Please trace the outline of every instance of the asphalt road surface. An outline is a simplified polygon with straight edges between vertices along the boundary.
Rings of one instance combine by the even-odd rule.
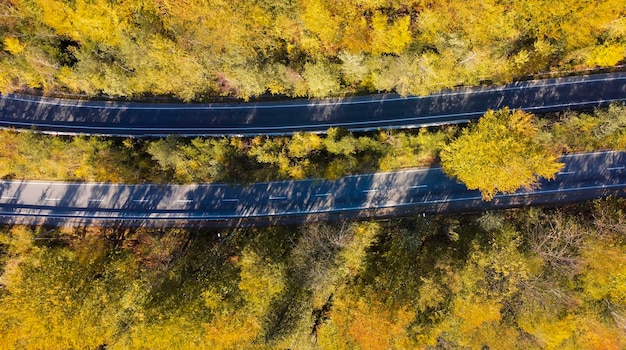
[[[84,226],[88,225],[109,226],[121,224],[139,226],[203,226],[216,227],[266,225],[282,223],[298,223],[310,221],[372,217],[378,218],[403,215],[419,215],[423,213],[462,212],[534,205],[556,205],[611,195],[626,196],[626,152],[600,152],[596,153],[566,156],[561,159],[567,165],[553,181],[542,181],[536,189],[507,195],[498,195],[492,202],[483,202],[478,191],[468,191],[465,186],[446,177],[439,168],[432,168],[352,176],[333,181],[323,180],[312,180],[259,183],[243,186],[230,186],[222,184],[168,185],[123,185],[117,184],[17,181],[0,181],[0,222],[11,223]]]
[[[522,82],[491,88],[478,88],[451,90],[424,97],[402,97],[394,94],[374,95],[341,99],[311,100],[293,100],[281,102],[213,104],[153,104],[67,100],[12,94],[0,96],[0,127],[33,129],[44,132],[62,134],[90,134],[138,137],[151,137],[175,134],[185,136],[210,136],[233,135],[245,136],[268,135],[288,135],[300,131],[324,132],[331,127],[340,127],[356,131],[363,131],[392,128],[405,128],[457,123],[479,118],[489,109],[498,109],[506,106],[537,113],[586,108],[607,104],[612,101],[626,101],[626,72]]]

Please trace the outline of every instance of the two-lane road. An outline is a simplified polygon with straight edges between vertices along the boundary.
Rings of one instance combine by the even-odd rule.
[[[75,133],[139,137],[163,136],[174,134],[186,136],[210,136],[233,135],[249,136],[264,135],[287,135],[301,131],[324,132],[331,127],[340,127],[355,131],[364,131],[382,128],[404,128],[457,123],[479,118],[489,109],[498,109],[506,106],[539,113],[570,109],[588,108],[606,104],[613,101],[626,101],[626,72],[521,82],[490,88],[459,89],[421,97],[402,97],[394,94],[374,95],[341,99],[309,100],[302,99],[279,102],[201,104],[155,104],[67,100],[12,94],[0,96],[0,127],[11,128],[32,128],[43,132],[67,134]]]
[[[0,181],[0,221],[8,223],[92,225],[123,224],[162,226],[187,225],[228,226],[299,222],[332,218],[379,217],[417,213],[468,211],[538,204],[558,204],[599,197],[610,194],[624,196],[626,187],[626,153],[607,152],[563,157],[568,166],[555,181],[543,182],[533,191],[498,196],[491,202],[483,202],[476,191],[467,191],[464,186],[446,178],[440,169],[424,169],[346,177],[335,181],[313,180],[262,183],[245,186],[229,186],[220,184],[174,185],[126,185],[122,184]],[[401,128],[460,122],[478,118],[488,110],[506,106],[534,112],[548,112],[566,109],[585,108],[626,100],[626,72],[515,83],[495,88],[460,89],[423,97],[402,97],[395,95],[379,95],[333,100],[300,100],[276,103],[222,104],[193,105],[151,104],[63,100],[21,95],[0,95],[0,127],[31,128],[50,133],[77,133],[141,137],[177,134],[187,136],[212,135],[285,135],[300,131],[324,132],[330,127],[341,127],[356,131],[384,128]]]
[[[483,202],[478,191],[468,191],[465,186],[446,177],[439,168],[406,170],[397,172],[350,176],[333,181],[315,179],[311,180],[260,183],[243,186],[229,186],[221,184],[167,185],[128,185],[95,183],[0,181],[0,221],[7,223],[66,225],[107,225],[122,222],[127,225],[166,226],[230,226],[304,222],[312,220],[365,217],[382,217],[423,213],[471,211],[522,206],[533,204],[560,204],[611,195],[626,196],[626,152],[601,152],[567,156],[561,159],[567,165],[553,181],[542,181],[537,189],[527,191],[523,190],[509,195],[498,195],[492,202]]]

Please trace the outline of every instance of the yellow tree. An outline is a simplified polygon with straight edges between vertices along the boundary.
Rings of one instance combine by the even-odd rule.
[[[341,294],[334,302],[333,307],[329,314],[330,319],[321,326],[318,333],[317,343],[322,349],[345,349],[354,348],[366,350],[383,349],[404,349],[413,347],[407,329],[415,314],[405,307],[400,308],[387,305],[379,300],[381,296],[373,295],[369,290],[366,295],[360,298],[356,298],[352,295]]]
[[[71,249],[67,247],[35,246],[35,232],[21,227],[16,227],[0,238],[7,246],[10,255],[0,279],[4,287],[0,299],[0,348],[46,349],[95,348],[115,342],[129,326],[142,322],[143,309],[140,305],[145,299],[146,286],[137,274],[136,260],[131,256],[121,253],[114,253],[104,244],[93,244],[87,249]]]
[[[532,115],[519,110],[511,112],[508,108],[497,111],[489,111],[480,119],[478,123],[462,131],[462,135],[444,148],[440,154],[443,169],[445,173],[465,183],[468,189],[476,189],[480,190],[484,200],[491,200],[498,192],[511,193],[521,188],[530,188],[537,183],[538,178],[553,179],[556,173],[564,166],[558,162],[558,157],[552,153],[537,140],[539,130],[535,119]]]

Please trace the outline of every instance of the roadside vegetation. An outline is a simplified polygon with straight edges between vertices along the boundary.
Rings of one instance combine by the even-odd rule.
[[[467,215],[414,217],[381,221],[327,223],[233,230],[114,228],[54,229],[22,226],[0,227],[0,349],[433,349],[481,348],[498,349],[626,349],[626,200],[611,198],[556,209],[527,208]],[[190,102],[222,98],[319,97],[390,91],[417,95],[461,85],[499,84],[541,73],[554,74],[626,63],[626,7],[623,0],[513,0],[509,1],[335,0],[0,0],[0,93],[36,89],[46,94],[73,94],[87,97],[172,98]],[[497,110],[465,128],[455,126],[359,134],[333,128],[324,135],[301,133],[292,137],[135,139],[55,136],[0,129],[0,177],[7,179],[91,181],[135,183],[247,182],[318,177],[334,179],[344,175],[442,164],[448,174],[483,192],[485,198],[531,184],[540,176],[550,178],[558,169],[558,154],[626,148],[626,105],[614,105],[591,112],[565,112],[539,118],[519,111]],[[487,168],[491,177],[475,177]]]
[[[483,199],[490,200],[498,193],[512,193],[522,187],[530,188],[541,178],[554,179],[557,173],[564,165],[558,161],[560,154],[551,151],[540,135],[538,122],[534,116],[519,110],[512,112],[507,108],[497,111],[489,111],[475,124],[462,130],[459,137],[444,146],[440,154],[443,171],[448,175],[461,181],[471,190],[477,189],[481,191]]]
[[[623,215],[626,205],[623,199],[604,199],[559,209],[528,208],[459,216],[425,216],[377,222],[350,222],[301,226],[227,230],[145,229],[47,229],[16,226],[0,228],[0,348],[41,349],[97,348],[118,349],[234,349],[425,349],[429,348],[550,349],[622,349],[626,347],[626,222]]]
[[[245,99],[266,94],[316,97],[378,91],[396,91],[402,94],[422,94],[456,86],[506,82],[534,73],[613,66],[624,62],[626,55],[626,9],[622,0],[563,0],[556,3],[546,0],[481,1],[359,0],[335,1],[331,0],[187,1],[165,0],[5,0],[0,3],[0,89],[3,93],[25,88],[43,89],[46,93],[67,92],[95,96],[100,94],[133,98],[149,96],[172,96],[186,101],[205,100],[213,96],[231,96]]]
[[[464,129],[456,126],[403,131],[383,131],[362,135],[354,135],[344,130],[332,129],[325,135],[303,133],[288,137],[222,138],[171,138],[149,140],[89,137],[50,136],[31,132],[0,131],[0,177],[17,179],[91,181],[136,183],[147,182],[165,183],[216,182],[242,183],[283,179],[322,178],[332,179],[351,174],[381,171],[389,171],[413,167],[429,166],[439,162],[443,150],[443,164],[447,172],[470,185],[472,174],[480,173],[477,163],[469,164],[467,152],[472,152],[490,159],[499,159],[500,165],[512,165],[511,160],[518,159],[517,169],[504,169],[504,173],[492,173],[509,184],[490,180],[481,187],[484,193],[514,189],[532,182],[535,174],[549,177],[549,172],[558,171],[556,165],[548,167],[558,154],[610,149],[621,150],[626,149],[626,106],[614,105],[590,113],[566,112],[539,119],[529,114],[504,110],[488,113],[486,117]],[[544,174],[527,162],[536,159],[535,165],[547,169]],[[522,181],[509,181],[517,171]],[[500,135],[492,132],[497,126],[501,129]],[[494,166],[486,163],[480,166]]]

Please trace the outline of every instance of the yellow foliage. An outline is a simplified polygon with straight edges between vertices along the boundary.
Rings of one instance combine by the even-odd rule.
[[[332,53],[336,42],[339,38],[339,34],[337,32],[337,28],[340,27],[329,8],[329,5],[323,0],[307,0],[303,2],[304,10],[301,17],[306,28],[316,35],[322,47]],[[311,40],[317,40],[312,38],[311,38]]]
[[[370,51],[371,39],[371,29],[370,29],[366,19],[356,14],[350,20],[351,24],[345,27],[345,31],[343,34],[343,38],[341,45],[347,52],[351,52],[353,53],[365,51],[365,52]]]
[[[309,161],[308,159],[301,162],[294,164],[290,164],[288,172],[290,178],[295,179],[304,179],[306,178],[308,174],[307,169],[310,164],[310,159]]]
[[[322,150],[324,146],[322,138],[318,134],[308,133],[297,133],[292,136],[289,142],[288,147],[289,156],[296,158],[303,158],[309,156],[312,152]]]
[[[373,16],[372,23],[373,31],[372,46],[371,50],[373,54],[391,53],[392,54],[400,54],[412,39],[411,33],[409,28],[410,20],[410,16],[404,16],[395,20],[392,24],[388,24],[387,16],[379,12],[378,12]]]
[[[626,57],[626,44],[619,44],[615,43],[613,44],[607,44],[600,46],[594,48],[588,56],[586,61],[587,65],[592,66],[608,67],[616,65]]]
[[[248,347],[259,334],[261,328],[256,319],[242,310],[233,314],[226,313],[217,315],[212,321],[204,326],[205,334],[202,348],[219,350],[234,349],[240,349]]]
[[[395,309],[378,301],[376,296],[369,294],[356,300],[337,299],[329,315],[330,320],[319,328],[319,338],[328,339],[331,333],[340,334],[340,338],[349,339],[361,349],[368,350],[390,349],[397,348],[402,349],[411,347],[411,342],[407,333],[407,327],[414,317],[414,313],[405,308]]]
[[[562,318],[558,318],[552,315],[547,315],[540,309],[531,309],[518,318],[518,325],[526,332],[536,337],[540,344],[547,349],[554,349],[558,348],[565,342],[571,340],[574,336],[577,329],[576,321],[574,317],[569,315]]]
[[[472,333],[461,335],[459,342],[460,348],[475,349],[480,349],[488,347],[491,350],[529,349],[529,348],[533,348],[525,345],[523,340],[525,335],[520,336],[520,332],[514,327],[512,327],[503,322],[498,323],[486,323],[471,332]],[[531,341],[529,345],[535,345]]]
[[[424,166],[431,164],[438,154],[445,141],[446,135],[442,132],[432,133],[425,129],[420,129],[419,134],[415,136],[403,133],[386,135],[381,140],[390,145],[390,152],[386,153],[381,159],[379,163],[379,167],[381,171],[391,171],[404,168]]]
[[[23,52],[26,46],[26,44],[21,43],[18,38],[10,37],[8,37],[3,40],[4,50],[9,52],[14,55],[15,55],[19,54]]]
[[[315,87],[309,90],[302,79],[276,78],[269,66],[275,65],[302,73],[302,67],[307,63],[335,61],[339,53],[364,54],[364,73],[357,79],[341,80],[343,92],[354,89],[395,90],[402,94],[421,94],[460,84],[476,84],[485,79],[500,83],[517,76],[583,63],[590,65],[612,65],[622,61],[625,29],[623,0],[590,1],[566,0],[555,3],[549,0],[484,1],[344,0],[304,0],[300,1],[156,0],[6,0],[0,2],[4,24],[4,50],[11,53],[0,59],[0,66],[15,64],[18,68],[0,69],[0,87],[5,90],[27,86],[64,89],[91,94],[103,93],[126,96],[137,94],[174,94],[188,100],[211,94],[228,94],[244,98],[267,91],[294,96],[322,96]],[[181,51],[172,56],[181,65],[155,66],[151,36],[173,41]],[[27,51],[15,38],[28,37]],[[382,56],[387,61],[382,70],[376,61]],[[333,70],[331,77],[336,81],[340,73]],[[15,63],[16,54],[25,61]],[[156,56],[164,56],[168,52],[158,52]],[[56,74],[60,67],[68,71]]]
[[[306,63],[302,77],[303,76],[307,84],[308,95],[314,97],[318,97],[320,98],[329,96],[335,93],[339,90],[340,86],[339,80],[337,74],[335,73],[337,66],[321,62],[316,64]]]
[[[573,0],[555,2],[548,0],[524,0],[517,3],[511,11],[526,20],[525,26],[540,40],[544,39],[555,42],[569,50],[580,48],[594,44],[594,34],[602,31],[607,24],[620,17],[620,13],[623,9],[623,2],[616,0],[582,2]]]
[[[341,260],[343,260],[343,264],[351,275],[354,275],[361,270],[365,261],[367,250],[375,240],[381,229],[380,224],[373,222],[367,223],[358,223],[354,229],[354,237],[347,248],[341,251],[340,256]]]
[[[403,168],[416,167],[420,166],[428,162],[424,162],[423,157],[420,153],[420,147],[413,141],[414,137],[403,134],[391,136],[388,141],[391,145],[391,151],[380,160],[379,167],[381,171],[391,171],[401,169]]]
[[[608,29],[608,33],[611,38],[615,38],[626,37],[626,17],[622,16],[621,17],[613,21],[612,21],[605,26],[606,29]]]
[[[8,245],[7,252],[10,257],[8,260],[0,277],[0,284],[5,286],[10,291],[14,286],[18,286],[21,278],[19,267],[21,260],[32,250],[39,250],[34,244],[34,234],[31,230],[24,226],[13,226],[7,234],[3,233],[0,233],[0,238],[2,238],[1,244]]]
[[[45,24],[53,28],[58,34],[67,36],[79,42],[88,41],[114,46],[118,45],[122,37],[121,31],[125,26],[119,19],[115,9],[111,5],[110,1],[100,0],[77,0],[72,8],[64,2],[56,0],[36,0],[37,4],[43,9],[43,20]]]
[[[93,275],[98,271],[104,271],[96,262],[81,263],[75,253],[66,248],[42,248],[21,261],[15,272],[20,278],[12,279],[8,287],[9,293],[3,295],[0,311],[0,339],[9,345],[5,348],[48,349],[94,348],[101,344],[110,342],[117,331],[118,322],[134,323],[141,319],[141,314],[136,307],[141,301],[142,290],[138,282],[132,280],[132,272],[126,271],[135,267],[128,259],[120,259],[105,267],[107,273],[101,274],[102,278],[94,279]]]
[[[626,305],[626,254],[624,254],[626,248],[620,244],[607,239],[603,240],[593,240],[583,252],[583,257],[586,265],[585,272],[581,279],[585,294],[593,300],[605,300],[622,305]]]
[[[315,340],[317,345],[319,349],[328,350],[353,350],[355,347],[350,341],[345,339],[338,326],[332,321],[327,321],[318,328]]]
[[[210,289],[205,290],[201,295],[204,302],[204,305],[208,308],[212,310],[218,310],[220,306],[221,306],[223,302],[223,295],[212,288],[208,288]]]
[[[142,68],[146,73],[144,79],[146,84],[157,94],[167,94],[174,93],[186,100],[190,100],[194,97],[198,87],[204,84],[203,75],[203,69],[196,57],[190,55],[174,42],[159,36],[155,35],[150,38],[149,42],[148,51],[142,62]]]
[[[595,319],[590,314],[590,317],[581,318],[582,321],[578,328],[582,334],[580,343],[585,349],[594,350],[618,350],[626,348],[626,334],[615,327],[604,324]]]
[[[626,150],[626,133],[619,135],[616,139],[614,146],[616,150]]]
[[[453,310],[454,315],[461,319],[460,328],[461,334],[469,335],[478,328],[488,323],[500,321],[501,317],[500,310],[501,306],[499,302],[492,300],[479,300],[475,298],[465,298],[461,299],[455,299]]]
[[[239,286],[244,299],[247,303],[247,308],[251,315],[262,315],[268,308],[273,298],[281,292],[284,288],[284,273],[282,267],[272,263],[265,261],[253,251],[249,249],[245,249],[242,253],[241,257],[238,263],[241,270]]]
[[[444,301],[446,297],[446,290],[442,288],[441,284],[435,281],[431,278],[422,277],[421,280],[422,284],[419,290],[419,296],[417,300],[417,306],[419,311],[424,311],[430,308],[434,308]]]
[[[8,253],[11,255],[17,256],[29,253],[34,247],[34,235],[31,230],[24,226],[12,226],[9,232],[10,237],[9,244]]]
[[[171,349],[190,350],[209,349],[203,336],[207,331],[200,322],[184,317],[173,317],[160,321],[155,325],[148,322],[144,322],[133,325],[129,333],[128,338],[118,342],[110,347],[113,349],[138,349],[167,350]]]
[[[553,179],[556,173],[564,166],[558,162],[558,157],[552,154],[534,139],[538,132],[538,128],[533,116],[521,111],[510,112],[508,108],[498,111],[489,111],[479,120],[477,124],[463,131],[462,135],[444,148],[440,154],[444,171],[449,175],[456,178],[465,183],[468,189],[479,189],[484,200],[491,200],[498,192],[511,193],[521,188],[531,188],[539,178]]]

